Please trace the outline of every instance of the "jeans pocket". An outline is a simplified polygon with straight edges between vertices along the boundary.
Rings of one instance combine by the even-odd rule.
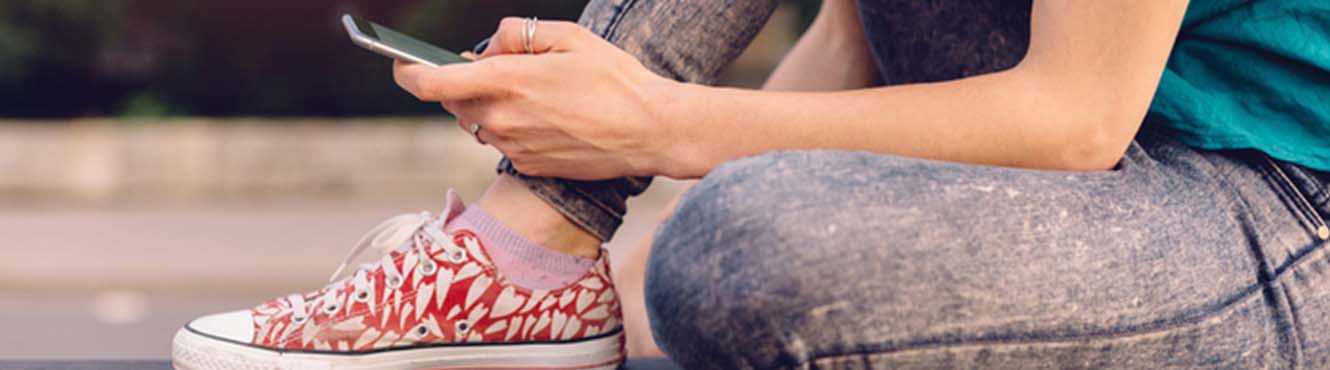
[[[1310,195],[1305,193],[1276,160],[1265,154],[1261,153],[1264,164],[1262,168],[1267,174],[1270,182],[1281,194],[1290,208],[1294,210],[1302,220],[1306,222],[1310,233],[1320,241],[1330,240],[1330,226],[1311,201]]]

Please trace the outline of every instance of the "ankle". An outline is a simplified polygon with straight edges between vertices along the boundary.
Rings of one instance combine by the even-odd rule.
[[[540,245],[566,254],[593,259],[598,258],[602,241],[589,232],[569,220],[545,201],[534,194],[522,183],[509,175],[500,175],[475,204],[497,220],[522,236]]]

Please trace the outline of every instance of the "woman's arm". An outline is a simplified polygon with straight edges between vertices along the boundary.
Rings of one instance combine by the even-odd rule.
[[[1051,1],[1035,2],[1029,53],[1019,65],[1007,71],[944,82],[895,86],[851,91],[814,93],[746,91],[686,85],[657,91],[658,113],[663,120],[675,123],[669,135],[677,140],[659,172],[678,177],[700,177],[725,160],[775,150],[806,148],[830,148],[869,151],[960,162],[1061,170],[1102,170],[1114,166],[1135,134],[1148,107],[1186,7],[1186,1]],[[722,135],[741,131],[745,135]]]
[[[877,84],[877,71],[862,28],[855,0],[825,0],[816,17],[788,54],[783,58],[764,84],[762,90],[783,91],[835,91],[869,87]]]
[[[1187,5],[1185,0],[1060,1],[1036,0],[1033,8],[1030,48],[1025,60],[1011,70],[950,81],[835,92],[771,92],[697,86],[670,81],[650,73],[632,57],[571,23],[541,22],[533,56],[523,53],[520,19],[506,19],[489,50],[478,62],[437,67],[401,64],[394,68],[398,83],[421,99],[438,101],[466,121],[484,123],[480,136],[508,156],[523,174],[580,179],[599,179],[629,175],[663,175],[679,178],[699,178],[723,161],[774,150],[820,148],[858,150],[961,162],[1061,170],[1099,170],[1113,167],[1138,129],[1161,74]]]

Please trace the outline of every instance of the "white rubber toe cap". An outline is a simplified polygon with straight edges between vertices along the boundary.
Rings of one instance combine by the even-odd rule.
[[[254,326],[251,311],[243,310],[210,315],[199,318],[186,325],[191,329],[203,334],[220,338],[242,343],[250,343],[253,337]]]

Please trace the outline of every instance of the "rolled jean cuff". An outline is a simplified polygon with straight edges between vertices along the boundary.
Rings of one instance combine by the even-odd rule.
[[[640,194],[648,187],[651,181],[651,177],[633,177],[594,181],[581,181],[553,178],[528,176],[518,172],[509,159],[505,157],[497,164],[497,173],[512,176],[520,181],[534,194],[549,204],[567,219],[603,241],[609,241],[622,223],[626,208],[626,200],[630,197]]]
[[[591,0],[579,20],[579,24],[632,55],[657,74],[680,81],[705,84],[715,80],[721,70],[739,55],[766,22],[779,3],[775,0],[751,0],[716,2],[698,1]],[[651,177],[629,177],[595,181],[580,181],[526,176],[518,172],[505,157],[498,165],[498,173],[512,175],[571,221],[604,241],[608,241],[622,223],[628,198],[642,193],[650,185]]]

